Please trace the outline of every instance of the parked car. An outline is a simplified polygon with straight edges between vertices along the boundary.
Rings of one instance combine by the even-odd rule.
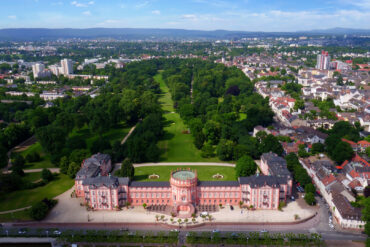
[[[268,233],[268,230],[264,229],[259,232],[261,233]]]
[[[21,228],[20,230],[19,228],[18,234],[26,234],[27,233],[27,229],[23,228]]]
[[[61,233],[61,231],[56,230],[52,233],[55,235],[60,235]]]
[[[221,232],[217,229],[215,229],[211,231],[213,232],[211,233],[217,233]]]
[[[169,230],[172,232],[178,232],[178,229],[171,229],[173,230]]]

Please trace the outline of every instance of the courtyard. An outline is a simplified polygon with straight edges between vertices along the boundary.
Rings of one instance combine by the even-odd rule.
[[[141,206],[134,207],[129,209],[125,208],[119,211],[87,211],[81,198],[71,198],[71,194],[74,188],[72,188],[55,198],[58,199],[58,203],[43,222],[58,223],[79,223],[83,222],[104,223],[152,223],[156,222],[156,215],[162,216],[160,213],[154,212],[148,212]],[[318,210],[318,206],[313,207],[307,206],[302,199],[297,199],[299,200],[290,203],[280,211],[276,210],[255,210],[251,211],[244,209],[242,210],[238,207],[234,207],[233,211],[228,205],[216,212],[212,213],[212,221],[220,223],[224,222],[247,223],[288,223],[306,219],[316,214]],[[162,222],[171,224],[170,218],[173,218],[169,215],[164,215],[164,219]],[[202,223],[203,219],[198,216],[197,219],[197,223]],[[173,225],[178,225],[178,219],[174,218]],[[192,222],[190,218],[188,222]]]

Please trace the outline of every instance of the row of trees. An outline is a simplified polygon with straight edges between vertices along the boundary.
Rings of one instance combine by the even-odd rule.
[[[216,155],[222,160],[236,160],[242,157],[246,153],[253,157],[259,157],[260,153],[256,147],[259,141],[250,136],[248,132],[252,130],[257,125],[267,126],[272,123],[273,114],[268,104],[268,100],[253,92],[253,83],[241,71],[234,67],[228,68],[223,65],[197,60],[179,60],[173,59],[170,63],[163,65],[164,71],[162,75],[170,90],[174,103],[175,108],[189,127],[190,131],[194,138],[194,143],[197,148],[201,150],[204,157],[208,157]],[[249,147],[251,143],[253,147]]]
[[[311,177],[309,176],[307,172],[300,163],[298,158],[296,154],[294,153],[289,153],[289,154],[285,156],[286,161],[288,170],[292,173],[295,181],[301,186],[305,189],[305,198],[304,198],[307,203],[307,204],[312,205],[316,204],[316,201],[314,196],[316,192],[316,190],[313,184],[312,183]]]

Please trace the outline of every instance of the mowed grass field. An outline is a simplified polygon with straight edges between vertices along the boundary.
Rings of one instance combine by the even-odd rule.
[[[162,104],[162,108],[165,112],[164,117],[167,121],[167,125],[164,129],[165,131],[165,135],[163,140],[159,141],[158,145],[162,152],[160,161],[163,162],[220,162],[219,158],[205,158],[201,157],[201,151],[196,148],[193,143],[193,138],[191,134],[182,133],[188,129],[184,123],[179,114],[175,112],[173,105],[173,101],[170,94],[169,89],[163,80],[161,73],[160,73],[153,77],[159,84],[162,91],[162,95],[160,99],[160,103]]]
[[[1,195],[0,198],[0,211],[4,211],[21,208],[25,207],[30,206],[40,201],[46,197],[50,199],[55,197],[69,189],[73,186],[74,180],[63,174],[59,174],[50,182],[44,186],[26,190],[21,190]],[[34,177],[30,179],[35,179]],[[40,173],[37,174],[40,175]]]
[[[198,180],[207,181],[232,181],[236,180],[235,173],[235,167],[217,166],[149,166],[145,167],[139,167],[135,168],[135,174],[134,181],[170,181],[170,175],[171,171],[180,168],[189,168],[197,171],[198,176]],[[154,174],[159,175],[159,179],[149,179],[148,176]],[[211,176],[217,174],[223,175],[223,179],[216,179]]]
[[[102,134],[102,137],[108,140],[109,140],[112,145],[116,141],[121,141],[128,133],[131,128],[131,127],[126,126],[123,122],[117,126],[113,128],[110,129]],[[74,130],[70,135],[70,137],[76,136],[80,137],[86,141],[87,149],[90,149],[94,141],[98,140],[101,137],[97,134],[93,134],[90,130],[86,124],[84,127],[78,130]]]
[[[49,168],[56,167],[50,160],[50,155],[44,153],[44,152],[40,143],[38,142],[36,142],[28,147],[27,149],[19,153],[25,158],[25,157],[29,154],[34,152],[39,153],[41,159],[37,162],[27,163],[26,164],[24,168],[25,170],[28,169]]]

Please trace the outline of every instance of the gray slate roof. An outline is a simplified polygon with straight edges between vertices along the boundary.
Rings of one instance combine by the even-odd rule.
[[[137,181],[133,181],[130,183],[130,187],[170,187],[170,182],[169,182],[163,181],[165,182],[157,181],[152,182],[154,181],[143,182]]]
[[[238,181],[199,181],[198,184],[198,186],[211,187],[239,187],[240,185]]]
[[[279,187],[281,183],[282,184],[286,184],[287,182],[286,178],[273,176],[255,175],[256,176],[243,177],[239,177],[239,183],[242,184],[248,184],[253,188],[260,187],[266,185],[272,187]]]
[[[119,186],[120,185],[128,185],[129,183],[129,178],[125,177],[119,178],[111,176],[99,176],[95,177],[90,177],[83,180],[83,185],[88,185],[92,187],[97,187],[104,186],[110,188],[115,188]]]

